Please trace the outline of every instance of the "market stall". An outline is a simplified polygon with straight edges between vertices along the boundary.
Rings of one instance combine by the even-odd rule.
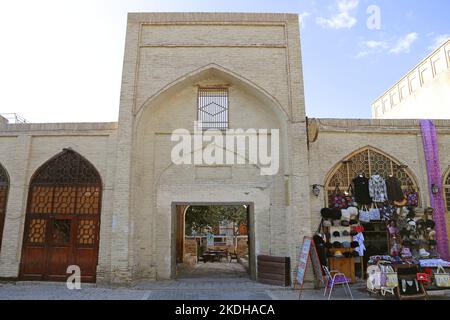
[[[405,187],[393,173],[384,177],[377,174],[367,177],[363,172],[353,178],[349,187],[342,191],[338,184],[331,194],[328,207],[321,210],[322,219],[319,233],[322,237],[328,259],[327,263],[331,268],[344,273],[350,282],[366,281],[369,293],[394,294],[400,299],[411,299],[426,298],[428,290],[437,290],[450,287],[450,263],[441,259],[436,249],[436,234],[432,208],[419,209],[419,197],[417,191],[412,184]]]

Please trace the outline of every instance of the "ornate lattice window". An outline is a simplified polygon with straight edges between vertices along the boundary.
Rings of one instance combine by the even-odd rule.
[[[9,178],[7,173],[5,169],[0,164],[0,250],[1,248],[2,241],[3,235],[4,224],[6,213],[7,202],[9,187]]]
[[[82,237],[82,234],[88,232],[92,235],[98,236],[98,229],[102,186],[100,177],[97,170],[79,154],[69,149],[65,149],[64,151],[50,160],[39,169],[32,178],[30,185],[29,203],[27,212],[28,218],[28,234],[25,239],[32,243],[42,243],[46,241],[54,241],[65,242],[69,240],[71,225],[70,219],[75,219],[76,225],[83,224],[82,228],[78,227],[77,238]],[[50,216],[54,217],[61,216],[69,217],[69,220],[56,220],[51,224],[52,230],[52,239],[45,240],[45,230],[48,225],[47,220]],[[95,244],[92,242],[79,242],[79,244]]]
[[[202,128],[206,130],[209,129],[216,129],[223,130],[228,128],[228,88],[198,88],[198,117],[199,125],[201,124]]]
[[[335,167],[328,176],[325,187],[326,189],[327,203],[331,205],[330,201],[333,193],[337,186],[342,191],[347,191],[352,183],[352,181],[358,174],[363,174],[367,177],[374,175],[379,175],[385,177],[392,175],[399,179],[404,190],[415,189],[413,190],[419,191],[416,183],[406,166],[401,164],[389,156],[382,153],[382,152],[370,147],[365,148],[353,153],[349,156],[343,159],[340,164]]]
[[[446,206],[447,212],[449,212],[450,214],[450,171],[449,171],[446,176],[444,180],[444,184],[443,188],[444,190],[444,194]]]

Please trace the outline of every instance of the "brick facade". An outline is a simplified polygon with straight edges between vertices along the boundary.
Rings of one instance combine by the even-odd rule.
[[[104,185],[101,221],[99,261],[96,281],[107,283],[125,283],[140,279],[168,279],[175,276],[175,225],[174,203],[249,203],[254,206],[250,221],[251,255],[265,254],[290,257],[294,269],[303,236],[310,235],[318,224],[320,208],[324,205],[323,199],[311,195],[311,184],[323,184],[330,169],[349,153],[368,145],[376,147],[409,166],[419,183],[424,206],[428,203],[426,173],[418,123],[413,121],[319,119],[319,138],[308,146],[298,16],[290,14],[134,13],[128,17],[119,117],[119,123],[78,124],[40,124],[22,125],[0,124],[0,162],[9,173],[11,184],[0,258],[0,277],[13,278],[18,276],[28,187],[31,176],[40,165],[64,148],[71,147],[91,162],[101,174]],[[197,86],[228,85],[230,99],[229,128],[280,129],[280,170],[276,176],[262,176],[255,165],[234,166],[175,166],[170,157],[173,144],[169,138],[173,130],[183,128],[192,131],[197,115]],[[438,124],[443,169],[450,165],[450,121],[441,120]]]

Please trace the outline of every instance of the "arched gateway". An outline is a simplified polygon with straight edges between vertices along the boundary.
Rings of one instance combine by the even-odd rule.
[[[96,278],[96,270],[98,258],[100,216],[102,187],[100,175],[93,165],[75,151],[65,148],[61,153],[51,159],[38,169],[31,179],[30,183],[25,225],[20,273],[20,279],[33,280],[64,281],[67,277],[67,267],[71,265],[80,266],[82,282],[94,282]]]

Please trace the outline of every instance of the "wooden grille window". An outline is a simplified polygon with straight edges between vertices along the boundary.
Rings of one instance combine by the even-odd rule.
[[[4,223],[6,215],[7,200],[8,196],[9,186],[9,178],[7,173],[5,169],[0,164],[0,250],[1,248],[2,241],[3,235]]]
[[[342,191],[347,191],[352,183],[352,180],[358,175],[362,173],[367,177],[374,175],[379,175],[385,178],[390,175],[398,178],[404,191],[412,189],[418,192],[418,187],[407,168],[390,157],[372,148],[369,147],[354,153],[342,160],[340,164],[332,171],[326,183],[326,203],[331,204],[332,195],[337,186]]]
[[[205,130],[210,129],[214,129],[223,130],[228,129],[228,88],[198,88],[198,119],[199,125]]]
[[[444,184],[443,188],[444,190],[444,194],[446,206],[447,212],[449,212],[450,214],[450,170],[449,173],[447,175],[445,181],[444,179]]]

